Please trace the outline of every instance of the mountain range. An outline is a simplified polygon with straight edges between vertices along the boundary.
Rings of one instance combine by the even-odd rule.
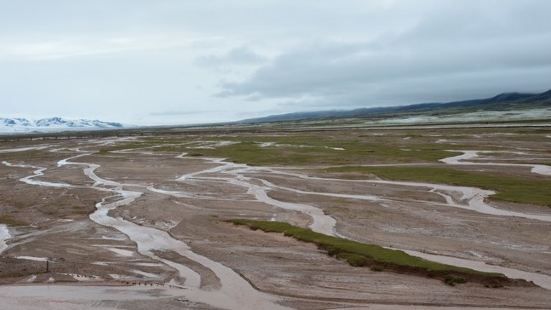
[[[294,121],[325,120],[351,118],[362,118],[378,120],[383,120],[392,118],[409,117],[415,122],[417,116],[429,117],[430,120],[437,121],[441,119],[449,118],[455,121],[470,117],[473,112],[502,112],[491,116],[499,118],[513,115],[507,111],[525,111],[529,113],[519,113],[520,117],[528,115],[532,118],[545,118],[551,116],[551,90],[542,93],[534,94],[513,92],[500,94],[490,98],[467,100],[442,103],[425,103],[408,105],[384,107],[364,108],[349,110],[334,110],[288,113],[242,120],[237,122],[231,122],[226,124],[249,124]],[[60,117],[53,117],[34,120],[24,118],[0,118],[0,133],[23,133],[83,130],[120,129],[128,127],[120,123],[82,119],[71,120]],[[479,113],[478,120],[484,120],[489,114]]]
[[[46,118],[34,120],[30,120],[25,118],[0,118],[0,132],[31,132],[35,131],[39,132],[48,131],[79,130],[110,129],[116,129],[125,127],[121,123],[113,122],[107,122],[96,120],[89,120],[83,119],[71,120],[58,117],[52,117],[50,118]]]
[[[508,93],[503,93],[490,98],[467,100],[442,103],[426,103],[407,105],[386,107],[362,108],[351,110],[333,110],[289,113],[242,120],[240,123],[262,123],[288,121],[317,120],[328,119],[351,118],[380,118],[392,116],[430,115],[446,115],[473,112],[521,110],[532,109],[551,108],[551,90],[538,94],[518,93],[514,92]]]

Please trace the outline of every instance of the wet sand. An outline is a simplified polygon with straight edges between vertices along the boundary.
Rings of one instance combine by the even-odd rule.
[[[104,157],[96,154],[97,145],[113,145],[124,140],[111,139],[103,141],[80,142],[76,148],[71,141],[52,146],[40,146],[38,150],[49,151],[56,159],[26,161],[10,159],[2,162],[10,183],[29,191],[48,189],[49,193],[91,193],[82,202],[96,208],[94,212],[63,221],[51,219],[40,226],[18,227],[12,236],[5,225],[0,225],[0,254],[11,259],[29,261],[37,266],[46,258],[53,261],[54,270],[44,275],[32,274],[6,279],[4,283],[26,283],[18,286],[4,286],[0,294],[0,300],[14,309],[33,309],[44,303],[44,309],[87,309],[93,307],[135,306],[135,295],[146,301],[155,301],[168,307],[244,309],[318,309],[323,308],[416,309],[429,306],[438,310],[448,300],[451,306],[476,308],[492,306],[545,308],[551,301],[547,290],[551,290],[551,269],[523,259],[513,250],[494,243],[481,257],[472,257],[469,242],[460,238],[449,244],[444,254],[420,248],[392,246],[414,255],[435,261],[485,271],[502,273],[510,277],[532,281],[540,287],[493,289],[467,284],[455,288],[447,287],[438,280],[353,268],[311,247],[283,237],[240,229],[219,221],[227,218],[246,217],[280,220],[306,226],[317,232],[362,241],[370,240],[355,223],[364,223],[366,229],[383,225],[374,218],[357,219],[363,213],[341,213],[368,204],[389,216],[399,216],[394,211],[406,202],[425,205],[433,210],[434,216],[449,216],[455,208],[461,217],[469,216],[480,233],[484,233],[484,217],[518,221],[550,228],[551,212],[532,213],[516,207],[503,209],[486,201],[494,192],[477,188],[415,182],[400,182],[372,179],[353,180],[322,176],[284,167],[256,167],[232,163],[220,158],[198,158],[179,153],[160,153],[144,150],[123,150]],[[546,240],[537,241],[525,235],[522,243],[537,247],[535,258],[551,257],[551,251]],[[462,155],[442,160],[446,165],[469,165],[476,154],[466,152]],[[429,236],[420,231],[404,231],[404,238],[427,238],[436,242],[438,236]],[[207,140],[199,148],[214,148],[227,145],[226,141]],[[7,155],[37,149],[29,147],[4,149]],[[428,287],[439,294],[420,294],[420,287]],[[522,163],[522,167],[533,167],[532,172],[545,175],[545,171]],[[53,237],[60,241],[50,249],[39,242],[50,245]],[[67,180],[81,180],[83,174],[90,182],[71,183]],[[89,244],[77,244],[86,236],[94,241]],[[500,236],[520,243],[520,236]],[[268,251],[271,244],[282,244],[280,248]],[[509,165],[489,161],[480,165]],[[392,290],[412,296],[397,297]],[[65,246],[64,251],[53,252],[56,246]],[[307,264],[313,258],[320,268]],[[41,215],[33,211],[29,216],[37,219]],[[511,253],[505,261],[499,253]],[[400,235],[392,232],[389,236],[394,240]],[[408,214],[403,213],[401,221],[407,221]],[[43,196],[47,202],[55,196]],[[85,255],[93,260],[82,261]],[[56,174],[48,172],[55,166]],[[347,285],[353,279],[359,283]],[[483,296],[493,296],[485,302]],[[354,279],[353,273],[363,276]],[[90,280],[94,286],[84,284]]]

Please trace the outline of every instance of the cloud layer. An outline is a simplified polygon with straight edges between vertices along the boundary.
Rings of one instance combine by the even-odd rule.
[[[551,9],[551,2],[544,0],[424,0],[326,1],[254,0],[194,2],[172,0],[155,2],[139,0],[73,2],[69,0],[32,1],[5,1],[0,12],[0,104],[3,116],[22,116],[41,117],[54,115],[105,119],[144,124],[224,121],[280,112],[400,104],[473,98],[509,91],[537,92],[551,88],[551,20],[547,16]]]

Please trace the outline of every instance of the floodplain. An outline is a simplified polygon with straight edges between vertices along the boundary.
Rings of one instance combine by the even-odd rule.
[[[136,136],[81,137],[73,139],[4,141],[0,146],[0,303],[12,309],[427,309],[549,309],[551,303],[551,129],[546,126],[485,126],[418,126],[343,128],[307,128],[291,131],[263,128],[158,131]]]

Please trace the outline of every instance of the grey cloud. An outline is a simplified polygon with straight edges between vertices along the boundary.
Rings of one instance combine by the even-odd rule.
[[[154,117],[161,116],[182,116],[195,115],[207,113],[213,113],[217,111],[213,110],[201,110],[192,109],[188,110],[172,110],[149,113],[150,116],[156,116]]]
[[[3,115],[41,117],[70,115],[80,118],[101,118],[137,124],[227,121],[274,111],[284,112],[319,108],[335,108],[460,99],[484,96],[503,91],[538,91],[551,87],[551,59],[548,55],[551,48],[551,0],[343,0],[339,1],[245,0],[182,1],[112,0],[78,1],[70,0],[3,1],[0,13],[0,105]]]
[[[248,65],[261,63],[266,61],[267,58],[246,47],[239,47],[232,49],[226,53],[221,55],[206,55],[198,57],[194,62],[201,65],[211,66],[232,65]]]
[[[316,105],[363,105],[367,102],[403,103],[404,99],[445,97],[450,88],[461,89],[463,96],[474,96],[480,94],[481,82],[487,83],[487,90],[480,95],[491,95],[494,90],[513,91],[542,90],[551,87],[544,82],[551,80],[551,21],[541,12],[543,8],[551,9],[551,4],[540,1],[517,2],[505,1],[466,1],[458,5],[450,5],[450,1],[439,1],[426,17],[400,33],[391,33],[364,41],[342,41],[306,42],[301,47],[287,52],[261,67],[248,78],[223,83],[219,97],[242,97],[252,100],[274,99],[289,100],[301,97],[318,98],[307,102]],[[510,83],[516,76],[522,76],[526,80]],[[443,81],[454,81],[454,85],[444,85]],[[491,76],[496,80],[486,80],[487,75]],[[407,87],[420,87],[421,89],[411,89]]]

